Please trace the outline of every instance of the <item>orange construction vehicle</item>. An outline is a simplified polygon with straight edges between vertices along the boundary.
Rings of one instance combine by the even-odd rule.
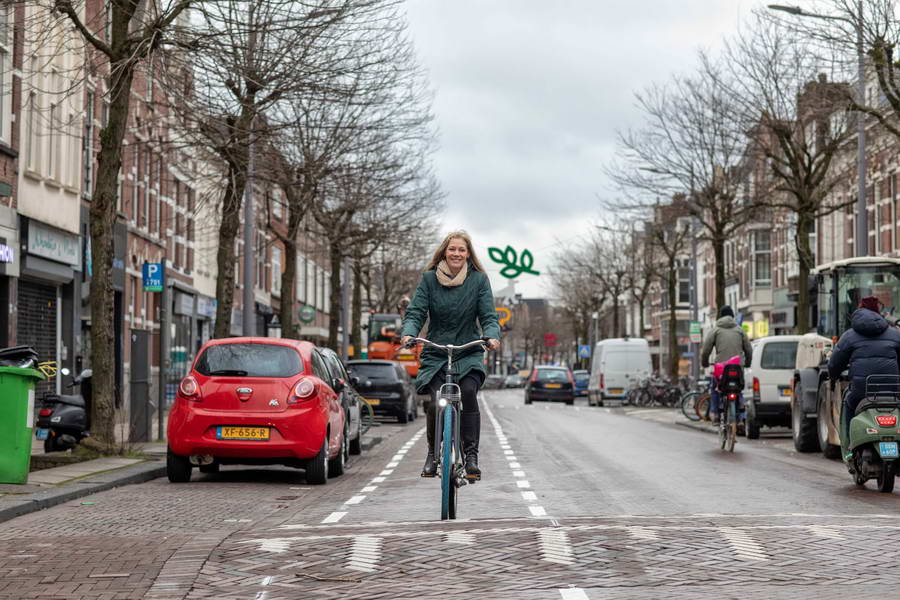
[[[420,345],[410,349],[401,348],[401,338],[402,318],[401,314],[371,314],[368,325],[368,358],[393,360],[401,362],[411,377],[417,377],[419,366]]]

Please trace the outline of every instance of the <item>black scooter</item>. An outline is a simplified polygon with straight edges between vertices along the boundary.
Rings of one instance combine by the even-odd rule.
[[[89,436],[92,387],[92,370],[86,369],[74,379],[66,388],[72,388],[76,385],[80,385],[80,394],[68,395],[47,394],[42,399],[41,407],[39,411],[35,433],[36,439],[44,441],[44,452],[64,451],[72,448],[84,438]],[[62,369],[61,374],[69,375],[68,369]]]

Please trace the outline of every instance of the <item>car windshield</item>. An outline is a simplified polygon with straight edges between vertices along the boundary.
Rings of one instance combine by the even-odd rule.
[[[201,355],[197,362],[196,371],[204,376],[236,376],[281,378],[294,376],[303,372],[303,363],[297,351],[290,347],[271,344],[233,343],[231,344],[219,344],[208,347]]]
[[[589,373],[576,373],[574,375],[576,382],[582,383],[583,382],[587,382],[589,379]]]
[[[772,342],[766,344],[763,349],[760,365],[762,369],[772,369],[793,370],[795,367],[798,342],[794,341]]]
[[[889,315],[895,318],[898,316],[898,305],[900,305],[900,274],[897,267],[893,266],[883,267],[870,266],[866,267],[856,266],[839,271],[838,284],[838,315],[841,328],[837,335],[850,328],[850,320],[852,313],[859,307],[859,302],[863,297],[874,296],[878,299],[882,314]],[[827,322],[830,315],[822,314],[819,319]]]
[[[359,377],[363,379],[397,379],[393,364],[354,364],[352,363],[348,365],[348,370],[351,375]]]
[[[568,372],[563,369],[538,369],[537,378],[538,381],[568,381]]]

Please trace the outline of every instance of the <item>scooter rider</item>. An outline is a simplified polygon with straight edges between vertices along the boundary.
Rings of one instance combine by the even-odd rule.
[[[752,347],[743,329],[737,325],[732,308],[728,305],[723,305],[719,312],[719,317],[714,328],[707,336],[703,343],[701,351],[701,363],[704,368],[710,367],[710,358],[713,348],[715,348],[715,362],[724,362],[736,356],[743,356],[743,366],[749,366],[752,359]],[[711,378],[711,400],[709,404],[709,417],[714,422],[718,420],[719,399],[716,387],[718,382]]]
[[[835,347],[828,361],[828,373],[832,382],[836,382],[843,371],[849,367],[850,385],[844,396],[841,418],[842,439],[849,439],[850,422],[856,411],[858,405],[865,396],[866,378],[871,375],[900,375],[900,330],[889,326],[888,322],[880,313],[879,300],[873,296],[866,296],[860,301],[859,308],[853,312],[851,319],[851,328],[844,332]]]

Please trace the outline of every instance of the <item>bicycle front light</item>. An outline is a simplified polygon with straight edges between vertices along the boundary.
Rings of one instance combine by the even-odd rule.
[[[447,406],[447,402],[446,398],[440,398],[438,401],[438,406],[442,408],[446,406]]]

